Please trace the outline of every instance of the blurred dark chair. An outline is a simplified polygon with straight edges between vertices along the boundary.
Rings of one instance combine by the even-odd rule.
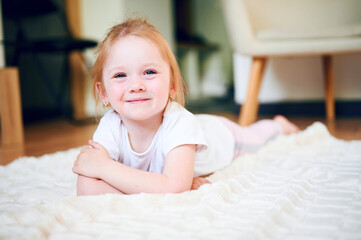
[[[15,40],[9,40],[5,38],[4,44],[6,48],[12,48],[12,53],[6,62],[6,66],[16,66],[20,68],[20,56],[24,53],[28,53],[33,60],[34,66],[37,70],[45,86],[53,98],[54,103],[57,108],[62,114],[69,110],[64,109],[64,100],[69,82],[70,71],[69,64],[69,54],[73,51],[82,51],[96,46],[98,42],[91,40],[74,38],[69,28],[64,8],[63,1],[41,0],[7,0],[2,2],[3,18],[7,20],[13,21],[16,27]],[[26,28],[28,22],[37,18],[43,18],[50,15],[55,15],[59,26],[63,28],[62,32],[59,36],[41,37],[34,37],[29,35],[29,28]],[[62,65],[62,78],[61,85],[57,86],[51,80],[49,72],[44,63],[39,58],[40,53],[64,55],[64,61]],[[64,114],[72,114],[68,112]]]

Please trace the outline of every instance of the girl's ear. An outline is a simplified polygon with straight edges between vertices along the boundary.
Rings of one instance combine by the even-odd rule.
[[[174,87],[170,89],[169,95],[171,99],[174,99],[176,95],[176,91],[175,91]]]
[[[109,103],[108,98],[108,97],[105,90],[102,86],[101,82],[96,82],[96,85],[95,85],[97,93],[101,100],[104,104],[108,104]]]

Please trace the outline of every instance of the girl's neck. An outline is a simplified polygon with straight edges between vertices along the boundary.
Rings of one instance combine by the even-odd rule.
[[[142,153],[146,151],[152,143],[153,139],[162,123],[163,119],[163,114],[154,118],[150,120],[141,121],[137,121],[123,120],[123,124],[124,124],[128,132],[128,135],[131,146],[133,150],[134,151],[138,153]]]

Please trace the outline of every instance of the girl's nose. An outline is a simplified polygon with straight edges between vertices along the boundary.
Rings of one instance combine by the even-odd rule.
[[[146,90],[146,88],[144,84],[143,79],[142,79],[139,77],[134,77],[131,81],[129,91],[132,92],[141,92]]]

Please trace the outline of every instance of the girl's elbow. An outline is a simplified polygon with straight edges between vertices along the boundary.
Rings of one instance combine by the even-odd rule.
[[[87,182],[86,177],[80,175],[78,176],[77,185],[77,196],[83,196],[88,195],[87,190],[88,188],[89,190],[89,184],[87,184]]]
[[[94,185],[94,181],[98,181],[98,180],[79,175],[78,177],[77,186],[77,196],[97,195],[98,195],[96,187]]]
[[[181,184],[177,183],[175,184],[171,184],[169,187],[167,192],[170,193],[182,193],[188,191],[192,190],[191,189],[191,184]]]
[[[188,188],[175,188],[173,192],[171,192],[177,194],[178,193],[182,193],[188,191],[192,190],[191,189],[190,187]]]

